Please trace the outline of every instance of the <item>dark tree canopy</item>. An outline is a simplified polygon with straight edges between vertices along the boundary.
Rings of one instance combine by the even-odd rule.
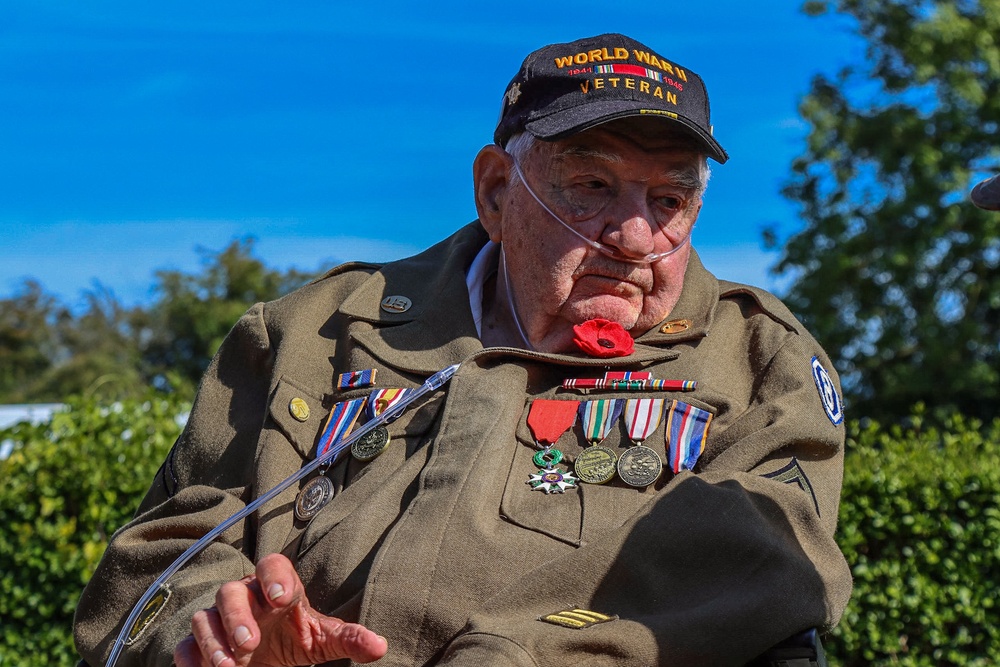
[[[919,401],[931,406],[955,406],[970,415],[990,416],[1000,412],[1000,214],[977,209],[967,199],[971,185],[1000,167],[1000,2],[996,0],[843,0],[805,3],[805,11],[818,15],[833,10],[852,16],[867,44],[867,61],[844,69],[834,77],[816,76],[800,110],[811,128],[805,152],[795,160],[785,195],[800,205],[804,228],[789,238],[775,272],[793,278],[787,300],[837,361],[853,416],[902,417]]]

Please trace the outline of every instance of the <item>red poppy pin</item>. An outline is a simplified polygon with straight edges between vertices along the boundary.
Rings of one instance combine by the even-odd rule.
[[[578,325],[574,325],[573,330],[575,335],[573,342],[585,353],[593,357],[606,358],[622,356],[626,356],[632,353],[634,349],[634,343],[632,338],[626,330],[618,323],[603,319],[592,319]]]

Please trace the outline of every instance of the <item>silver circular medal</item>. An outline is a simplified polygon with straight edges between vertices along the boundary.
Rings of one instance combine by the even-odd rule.
[[[304,521],[308,521],[320,511],[330,500],[334,495],[335,491],[333,483],[327,475],[321,475],[309,481],[299,492],[296,497],[294,512],[297,519]]]
[[[629,448],[620,457],[617,465],[618,473],[626,484],[636,487],[645,487],[655,482],[659,477],[662,471],[662,461],[655,451],[642,445]]]
[[[372,460],[378,456],[385,450],[389,443],[390,437],[386,428],[381,426],[365,434],[351,445],[351,451],[354,458],[360,461],[368,461]]]
[[[592,446],[583,450],[576,458],[574,469],[575,474],[581,481],[591,484],[603,484],[613,479],[615,475],[617,458],[613,450],[600,446]]]

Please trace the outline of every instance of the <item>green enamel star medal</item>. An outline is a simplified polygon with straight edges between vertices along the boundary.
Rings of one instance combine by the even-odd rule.
[[[553,448],[553,444],[574,425],[579,401],[570,401],[538,399],[532,402],[527,419],[527,424],[540,450],[533,457],[533,462],[539,469],[537,473],[530,475],[526,483],[534,489],[547,494],[562,493],[569,488],[575,488],[578,480],[571,472],[556,466],[562,461],[563,454],[560,450]]]

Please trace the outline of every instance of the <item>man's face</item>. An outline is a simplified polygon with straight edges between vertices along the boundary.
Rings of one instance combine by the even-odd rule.
[[[615,321],[637,336],[667,317],[680,295],[691,246],[684,242],[701,208],[700,194],[692,186],[700,174],[698,166],[702,159],[682,137],[662,132],[663,121],[631,121],[613,121],[557,142],[535,141],[519,162],[524,179],[545,204],[581,234],[633,259],[681,246],[676,252],[653,264],[636,264],[612,258],[590,247],[558,223],[526,190],[519,177],[507,180],[497,201],[497,216],[480,216],[492,239],[502,243],[514,301],[525,332],[535,349],[554,351],[571,349],[572,325],[597,317]]]

